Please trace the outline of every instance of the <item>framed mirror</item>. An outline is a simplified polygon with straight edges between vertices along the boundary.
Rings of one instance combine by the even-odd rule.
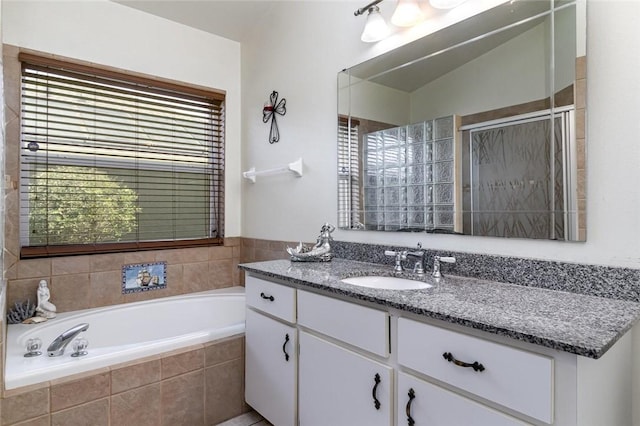
[[[467,235],[581,241],[586,241],[585,180],[586,1],[571,1],[518,0],[510,1],[375,58],[338,73],[338,220],[340,229],[462,234]]]

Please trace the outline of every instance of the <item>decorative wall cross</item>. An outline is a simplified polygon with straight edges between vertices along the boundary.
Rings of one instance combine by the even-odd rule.
[[[282,98],[278,103],[278,91],[273,91],[270,96],[269,101],[264,105],[263,112],[263,122],[266,123],[271,119],[271,124],[269,138],[269,143],[272,144],[278,142],[280,138],[279,131],[276,119],[276,114],[283,116],[286,114],[286,99]]]

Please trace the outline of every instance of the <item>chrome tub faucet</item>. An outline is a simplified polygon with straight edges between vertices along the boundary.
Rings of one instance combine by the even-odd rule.
[[[49,357],[54,357],[63,355],[66,347],[80,332],[86,331],[89,327],[89,323],[81,323],[65,331],[55,338],[53,342],[48,346],[47,352]]]

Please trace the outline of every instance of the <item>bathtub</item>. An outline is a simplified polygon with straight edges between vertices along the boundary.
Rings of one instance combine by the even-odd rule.
[[[244,332],[245,308],[244,287],[229,288],[92,309],[61,313],[55,318],[39,324],[29,325],[20,324],[8,325],[6,344],[5,388],[10,389],[38,383],[117,364],[180,348],[212,341]],[[73,342],[67,346],[64,355],[57,357],[47,357],[47,347],[59,334],[80,323],[89,323],[89,329],[78,336],[88,339],[87,355],[80,357],[71,357],[73,350]],[[35,337],[42,339],[41,356],[28,358],[24,356],[27,339]]]

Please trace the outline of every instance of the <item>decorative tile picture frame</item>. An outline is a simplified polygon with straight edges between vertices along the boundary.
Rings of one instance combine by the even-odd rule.
[[[157,262],[153,263],[133,264],[123,265],[122,270],[122,294],[141,292],[166,288],[166,262]]]

